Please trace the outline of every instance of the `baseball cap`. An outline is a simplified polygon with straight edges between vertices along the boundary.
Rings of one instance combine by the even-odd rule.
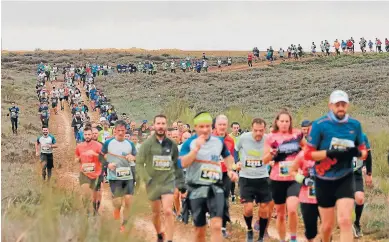
[[[106,121],[106,118],[105,117],[101,117],[99,121],[102,122],[102,121]]]
[[[341,90],[336,90],[331,93],[330,98],[329,100],[331,104],[334,104],[340,102],[344,102],[349,103],[349,98],[347,93]]]
[[[303,122],[302,120],[301,127],[309,127],[311,124],[312,123],[308,120],[304,120]]]

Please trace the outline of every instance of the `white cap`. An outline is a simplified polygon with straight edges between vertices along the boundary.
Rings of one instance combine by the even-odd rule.
[[[347,93],[341,90],[336,90],[331,93],[329,101],[332,105],[333,104],[340,102],[344,102],[349,103],[349,98]]]
[[[99,121],[102,122],[102,121],[106,121],[106,118],[105,117],[101,117]]]

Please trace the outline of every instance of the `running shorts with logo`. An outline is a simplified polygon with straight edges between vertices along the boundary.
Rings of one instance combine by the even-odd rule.
[[[275,204],[284,204],[287,198],[293,196],[298,197],[301,185],[295,181],[294,177],[290,174],[290,168],[293,164],[295,158],[300,150],[300,143],[303,137],[301,131],[295,129],[289,134],[283,134],[278,132],[267,135],[265,142],[265,146],[272,148],[277,148],[280,152],[287,153],[283,160],[277,160],[277,156],[274,157],[275,163],[271,170],[270,178],[271,180],[271,186],[272,196]],[[278,147],[273,147],[276,143]]]
[[[353,157],[348,157],[341,160],[332,160],[328,158],[315,163],[316,189],[316,195],[319,207],[327,208],[335,206],[337,200],[344,198],[354,198],[355,189],[353,161]],[[333,113],[329,113],[326,115],[313,122],[311,131],[308,137],[308,150],[325,150],[340,149],[337,147],[346,147],[348,148],[357,147],[361,150],[367,149],[364,140],[360,122],[348,116],[341,122],[337,120]]]
[[[217,217],[222,218],[224,217],[226,200],[224,194],[222,179],[223,174],[220,163],[220,155],[223,159],[231,155],[227,147],[223,142],[221,138],[215,136],[211,136],[196,154],[196,161],[194,162],[187,168],[186,179],[188,186],[188,193],[189,203],[191,208],[193,220],[196,227],[202,227],[206,225],[206,213],[208,212],[211,218]],[[194,135],[184,142],[180,151],[180,157],[185,156],[196,147],[195,141],[198,135]]]

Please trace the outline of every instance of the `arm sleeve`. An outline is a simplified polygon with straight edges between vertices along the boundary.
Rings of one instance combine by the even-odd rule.
[[[358,148],[361,149],[359,150],[366,149],[366,145],[367,145],[365,141],[365,139],[366,139],[368,138],[364,138],[364,134],[363,134],[361,125],[359,122],[357,128],[356,133],[357,137],[356,138],[356,143],[358,144]]]
[[[152,178],[151,177],[148,173],[146,169],[147,169],[145,165],[146,159],[146,150],[148,146],[149,145],[145,142],[140,148],[137,158],[136,167],[139,171],[140,176],[146,184],[147,185],[148,185]]]
[[[180,151],[179,156],[184,156],[188,154],[189,154],[190,150],[190,147],[191,139],[189,139],[185,141],[182,146]]]
[[[40,144],[40,140],[39,142],[40,137],[37,137],[37,144]]]
[[[131,154],[134,156],[138,155],[137,154],[137,151],[135,146],[133,142],[130,141],[131,147],[132,145],[132,150]]]
[[[56,140],[54,136],[51,136],[52,140],[52,144],[56,144]]]
[[[371,150],[368,150],[368,154],[366,160],[365,159],[366,170],[368,174],[371,174],[372,172],[372,159]]]

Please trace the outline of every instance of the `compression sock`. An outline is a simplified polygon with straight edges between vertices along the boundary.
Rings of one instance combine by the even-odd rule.
[[[360,226],[360,219],[363,211],[364,205],[365,204],[360,205],[356,204],[355,206],[355,210],[356,218],[354,223],[356,224],[354,225]]]
[[[97,213],[100,207],[101,202],[99,201],[97,201],[96,204],[96,211]]]
[[[96,215],[97,211],[96,206],[97,208],[97,204],[94,200],[93,205],[94,215]]]
[[[259,238],[262,239],[264,238],[265,232],[267,228],[268,219],[266,218],[260,218],[259,223],[260,229],[259,234]]]
[[[247,228],[249,231],[252,230],[252,222],[253,216],[248,217],[244,216],[244,219],[246,223]]]
[[[48,179],[49,180],[50,180],[52,175],[52,169],[50,168],[47,169],[48,173],[47,171]]]

